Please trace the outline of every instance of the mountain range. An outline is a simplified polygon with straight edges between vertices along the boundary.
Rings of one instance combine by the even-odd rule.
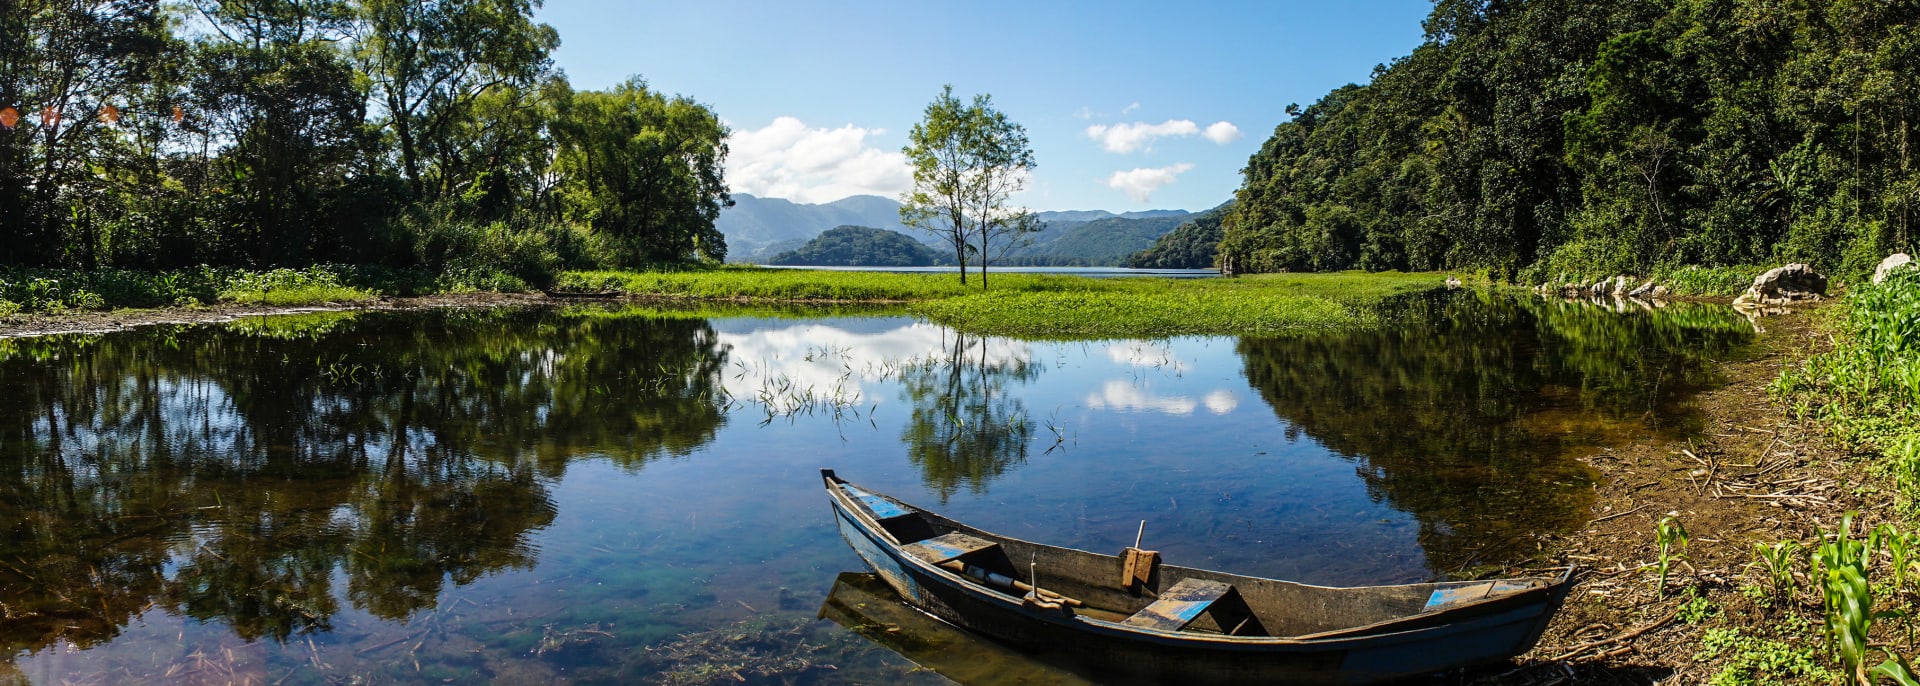
[[[902,224],[899,219],[899,203],[887,197],[859,195],[821,204],[796,203],[789,200],[734,193],[735,205],[722,211],[715,225],[726,237],[731,261],[764,263],[779,254],[800,249],[830,229],[844,225],[902,232],[936,248],[947,248],[935,237]],[[1044,228],[1030,237],[1029,244],[1008,255],[1008,264],[1071,265],[1119,265],[1131,254],[1145,249],[1194,214],[1183,210],[1150,210],[1120,213],[1099,210],[1036,212]]]

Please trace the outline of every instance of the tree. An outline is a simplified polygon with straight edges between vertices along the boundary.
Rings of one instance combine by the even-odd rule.
[[[1029,173],[1036,166],[1024,128],[994,108],[988,94],[975,95],[970,105],[961,103],[948,84],[924,112],[923,120],[912,128],[904,153],[914,167],[914,188],[902,196],[901,222],[939,236],[953,250],[964,285],[969,252],[978,253],[982,288],[986,289],[986,269],[994,256],[1003,256],[1040,227],[1030,211],[1010,204],[1011,195],[1024,189]]]
[[[623,255],[633,265],[691,259],[725,260],[725,237],[713,226],[721,208],[732,205],[722,173],[729,130],[711,110],[685,97],[668,98],[649,90],[644,80],[636,77],[606,92],[582,91],[560,106],[554,130],[559,147],[554,165],[562,179],[558,193],[564,216],[622,244]]]
[[[363,0],[359,3],[365,29],[358,49],[385,111],[387,125],[395,135],[402,171],[416,199],[439,199],[482,171],[467,168],[465,150],[452,144],[452,130],[471,118],[476,99],[499,88],[529,88],[550,68],[549,52],[559,44],[553,28],[531,21],[540,0]]]

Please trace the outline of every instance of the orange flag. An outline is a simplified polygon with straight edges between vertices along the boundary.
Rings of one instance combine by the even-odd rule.
[[[49,105],[44,107],[42,113],[42,124],[49,127],[57,125],[61,118],[60,113],[53,107]]]
[[[14,108],[10,106],[0,110],[0,126],[4,126],[5,129],[10,130],[15,128],[20,118],[18,111]]]
[[[180,124],[183,120],[185,116],[185,111],[182,106],[175,105],[172,110],[172,119],[175,124]]]
[[[118,122],[120,118],[120,114],[116,107],[111,105],[104,105],[101,109],[99,116],[103,123],[113,124]]]

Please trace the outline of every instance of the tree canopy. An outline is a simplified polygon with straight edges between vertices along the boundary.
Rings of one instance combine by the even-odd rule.
[[[637,78],[606,92],[574,92],[550,63],[559,36],[532,18],[540,0],[108,0],[99,2],[20,0],[0,4],[0,30],[21,40],[0,41],[0,223],[14,233],[0,247],[0,267],[169,269],[204,264],[260,268],[330,262],[456,270],[498,270],[533,278],[558,266],[719,259],[726,249],[711,221],[728,199],[720,174],[726,131],[712,111],[688,98],[654,94]]]
[[[1024,128],[993,107],[989,94],[976,95],[970,104],[959,101],[949,84],[924,111],[923,119],[909,132],[909,144],[902,149],[913,169],[914,187],[900,198],[902,223],[933,233],[952,249],[964,284],[970,256],[977,258],[982,288],[986,288],[986,269],[992,258],[1002,256],[1019,245],[1021,238],[1040,229],[1040,224],[1029,210],[1011,204],[1010,196],[1024,189],[1029,174],[1036,165]]]
[[[1427,39],[1410,54],[1376,69],[1369,84],[1339,88],[1304,109],[1295,107],[1248,163],[1220,244],[1220,262],[1246,271],[1479,268],[1535,281],[1580,274],[1644,273],[1679,264],[1728,265],[1804,260],[1830,272],[1861,273],[1890,251],[1913,248],[1911,222],[1920,200],[1920,173],[1913,161],[1913,124],[1920,112],[1920,6],[1912,2],[1764,2],[1753,0],[1576,1],[1572,0],[1440,0],[1425,25]]]

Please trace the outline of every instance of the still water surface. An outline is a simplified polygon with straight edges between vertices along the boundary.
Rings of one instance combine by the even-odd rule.
[[[654,683],[1065,683],[1088,677],[1057,659],[1027,656],[952,630],[892,604],[834,532],[817,468],[993,531],[1082,549],[1118,551],[1146,519],[1146,543],[1174,563],[1325,584],[1373,584],[1482,574],[1532,562],[1541,537],[1582,524],[1590,501],[1588,474],[1573,457],[1630,437],[1689,430],[1684,398],[1708,384],[1706,361],[1739,353],[1751,328],[1729,309],[1695,306],[1628,312],[1463,292],[1411,296],[1388,306],[1393,326],[1378,332],[1271,339],[1203,337],[1153,341],[1035,342],[968,336],[903,316],[697,318],[615,306],[294,315],[96,335],[0,340],[0,683]]]

